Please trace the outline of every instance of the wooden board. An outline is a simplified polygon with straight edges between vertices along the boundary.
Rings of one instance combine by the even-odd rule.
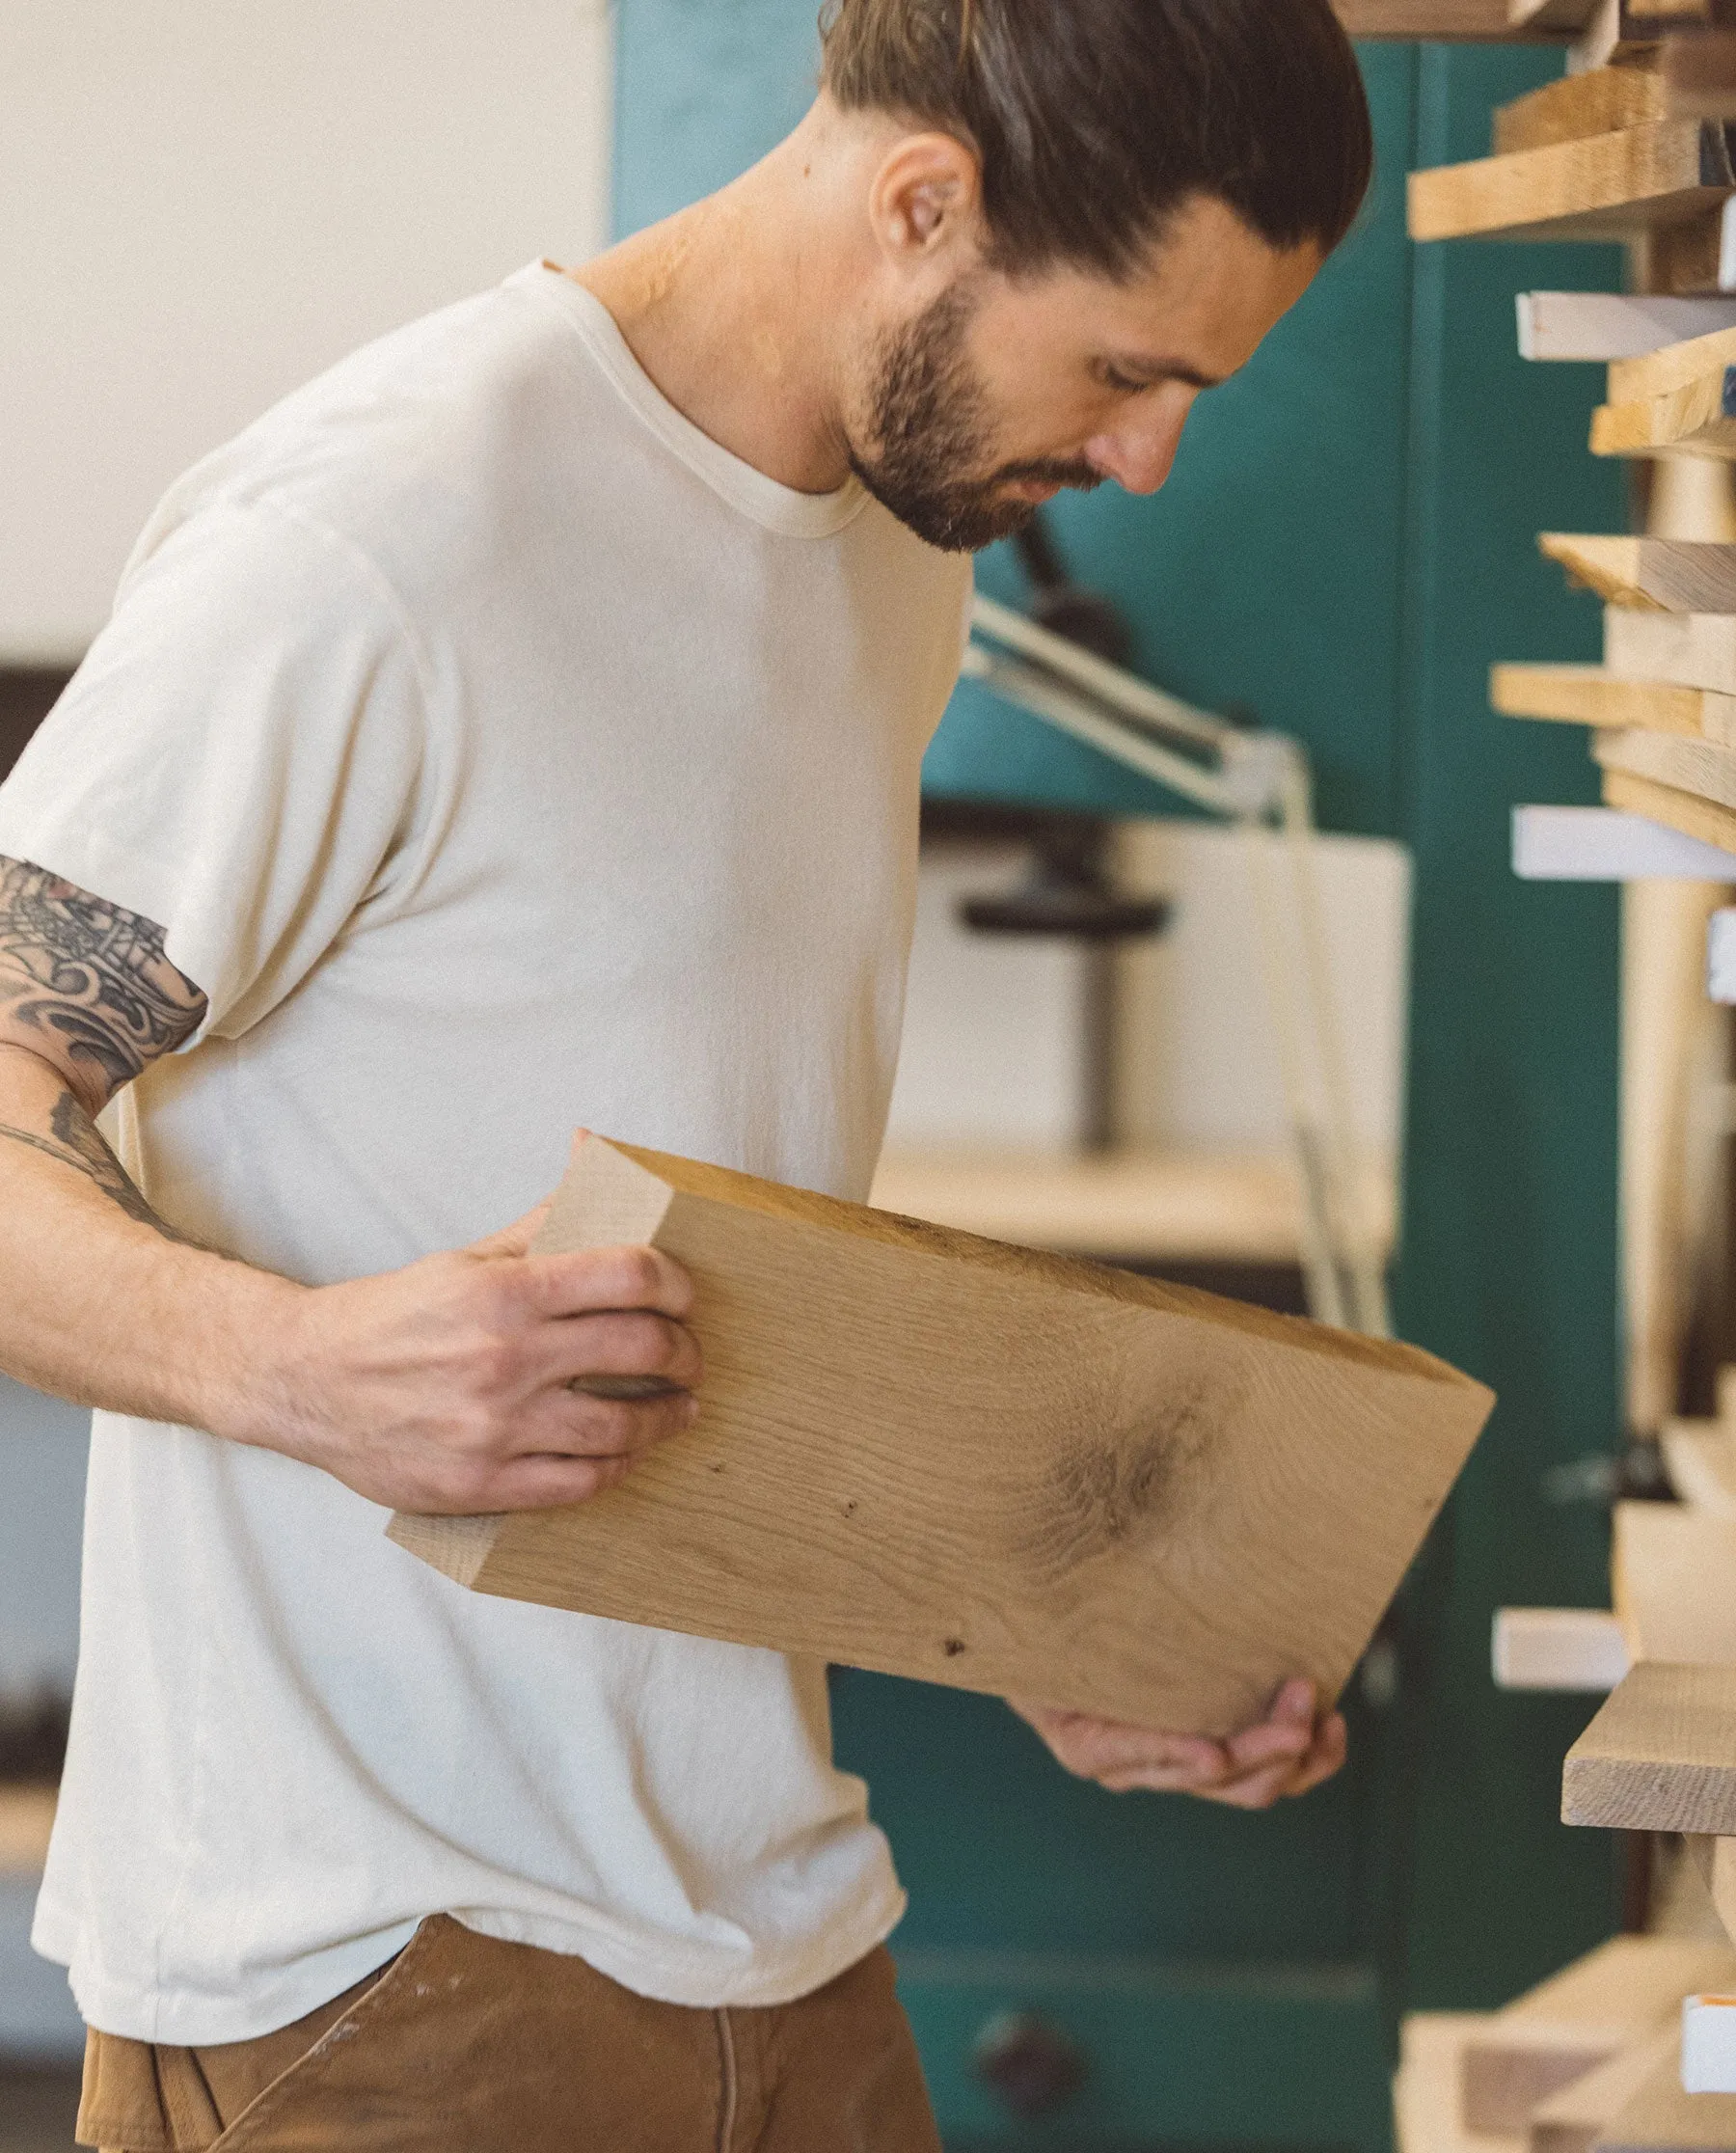
[[[1589,2153],[1599,2136],[1653,2074],[1661,2062],[1674,2058],[1678,2037],[1674,2028],[1668,2028],[1615,2054],[1533,2108],[1528,2123],[1528,2153]]]
[[[1736,1667],[1647,1661],[1635,1667],[1608,1699],[1567,1755],[1563,1769],[1562,1819],[1567,1824],[1642,1830],[1736,1835]]]
[[[479,1520],[394,1518],[393,1538],[475,1590],[1176,1728],[1222,1733],[1261,1714],[1285,1677],[1304,1674],[1337,1696],[1489,1412],[1491,1394],[1425,1354],[1058,1256],[1038,1254],[595,1137],[580,1141],[539,1243],[546,1250],[651,1241],[688,1267],[697,1286],[693,1324],[707,1360],[699,1421],[591,1503]]]
[[[1722,131],[1713,123],[1669,121],[1411,174],[1408,180],[1409,230],[1418,241],[1462,236],[1626,239],[1664,224],[1696,218],[1718,209],[1736,184]]]
[[[1497,1686],[1504,1689],[1608,1694],[1628,1671],[1630,1660],[1617,1619],[1609,1610],[1514,1607],[1497,1609],[1492,1625],[1491,1672]]]
[[[1666,393],[1622,403],[1606,403],[1593,411],[1589,439],[1592,453],[1604,455],[1631,455],[1668,452],[1728,459],[1736,456],[1736,367],[1720,366]]]
[[[1736,1940],[1736,1837],[1694,1838],[1689,1842],[1690,1851],[1695,1858],[1714,1908],[1727,1934]]]
[[[1680,2083],[1679,2041],[1673,2039],[1643,2080],[1604,2126],[1594,2142],[1593,2153],[1736,2153],[1736,2094],[1686,2094]]]
[[[1516,295],[1519,356],[1534,362],[1594,362],[1608,365],[1736,326],[1736,298],[1692,298],[1660,294],[1580,292],[1536,290]],[[1623,68],[1608,71],[1626,78],[1639,71]]]
[[[1654,1936],[1620,1936],[1599,1947],[1508,2004],[1464,2047],[1463,2113],[1467,2128],[1487,2132],[1524,2132],[1537,2104],[1671,2020],[1685,1994],[1736,1977],[1736,1956],[1726,1943]]]
[[[1723,121],[1736,119],[1736,30],[1724,28],[1689,36],[1669,37],[1663,49],[1661,72],[1669,112],[1675,116]]]
[[[1525,2153],[1525,2139],[1518,2135],[1478,2135],[1465,2129],[1460,2109],[1462,2056],[1468,2042],[1492,2023],[1494,2014],[1483,2012],[1426,2012],[1406,2014],[1400,2021],[1399,2065],[1394,2080],[1396,2153]]]
[[[1709,741],[1686,739],[1660,731],[1637,727],[1599,731],[1592,739],[1592,753],[1605,770],[1674,789],[1736,814],[1736,750]]]
[[[1608,402],[1620,403],[1659,395],[1687,385],[1717,368],[1736,363],[1736,327],[1722,325],[1711,331],[1611,363],[1608,374]],[[1698,307],[1711,302],[1688,301],[1676,303]]]
[[[1305,1224],[1301,1188],[1293,1161],[1270,1157],[1127,1151],[1084,1155],[892,1152],[883,1157],[871,1192],[875,1206],[968,1233],[1059,1252],[1129,1262],[1232,1262],[1295,1264],[1301,1261]],[[1361,1216],[1370,1221],[1381,1258],[1389,1255],[1396,1236],[1397,1193],[1391,1173],[1370,1164],[1361,1178]]]
[[[1579,723],[1605,730],[1641,727],[1700,741],[1736,742],[1736,697],[1662,682],[1626,679],[1612,674],[1607,668],[1567,664],[1501,664],[1490,668],[1490,704],[1499,713],[1518,718]]]
[[[1736,716],[1736,614],[1673,613],[1611,606],[1605,608],[1604,665],[1606,672],[1630,681],[1656,683],[1702,691],[1729,700],[1725,720]],[[1707,725],[1703,722],[1699,729],[1709,738],[1736,746],[1736,725]]]
[[[1630,66],[1598,68],[1568,74],[1495,110],[1492,148],[1496,154],[1507,154],[1661,121],[1665,118],[1663,78],[1655,69]]]
[[[1719,1422],[1680,1420],[1664,1423],[1659,1436],[1669,1482],[1685,1504],[1715,1518],[1736,1521],[1736,1435]]]
[[[1572,580],[1597,592],[1607,602],[1625,606],[1699,613],[1736,613],[1736,544],[1699,543],[1649,537],[1608,536],[1549,532],[1540,534],[1538,544],[1545,556],[1560,562]]]
[[[1564,23],[1513,24],[1509,19],[1509,0],[1334,0],[1334,11],[1351,38],[1374,40],[1424,40],[1432,41],[1532,41],[1560,42],[1577,27],[1579,18]],[[1576,8],[1588,4],[1588,0],[1572,0]]]
[[[1736,1664],[1736,1524],[1700,1511],[1673,1503],[1628,1502],[1615,1505],[1612,1560],[1613,1591],[1616,1614],[1631,1661]]]
[[[1614,769],[1605,769],[1601,788],[1606,804],[1655,820],[1725,853],[1736,854],[1736,812],[1693,794]]]

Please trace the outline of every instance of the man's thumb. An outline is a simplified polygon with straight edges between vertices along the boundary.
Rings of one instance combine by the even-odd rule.
[[[521,1258],[528,1254],[536,1236],[549,1215],[554,1200],[552,1196],[543,1200],[518,1220],[491,1235],[469,1244],[466,1253],[481,1259]]]

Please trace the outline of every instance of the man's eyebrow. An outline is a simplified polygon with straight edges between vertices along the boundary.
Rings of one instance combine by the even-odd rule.
[[[1141,380],[1144,385],[1151,386],[1162,381],[1181,381],[1202,391],[1221,386],[1228,376],[1211,374],[1179,360],[1159,358],[1107,355],[1107,364],[1128,378]]]

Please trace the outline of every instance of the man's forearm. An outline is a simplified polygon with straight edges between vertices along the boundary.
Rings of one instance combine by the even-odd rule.
[[[306,1290],[202,1248],[156,1216],[55,1069],[27,1049],[0,1044],[0,1369],[36,1386],[85,1404],[250,1437],[249,1377],[264,1342]]]

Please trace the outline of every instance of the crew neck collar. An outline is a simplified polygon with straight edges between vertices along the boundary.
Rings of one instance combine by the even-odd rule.
[[[610,313],[595,295],[547,259],[529,264],[507,280],[509,286],[524,286],[560,308],[614,388],[644,424],[690,469],[731,506],[768,530],[791,537],[819,538],[837,534],[860,512],[870,496],[853,474],[840,488],[827,494],[809,494],[784,485],[732,453],[701,430],[664,395],[637,361]]]

